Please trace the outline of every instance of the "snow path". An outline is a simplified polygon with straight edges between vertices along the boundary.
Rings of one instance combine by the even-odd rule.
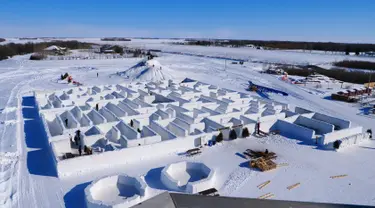
[[[15,135],[19,132],[17,128],[20,125],[14,125],[19,121],[19,117],[16,117],[15,112],[17,112],[18,102],[18,95],[23,84],[29,82],[26,80],[19,83],[13,87],[10,93],[9,98],[2,113],[3,127],[1,136],[0,141],[0,153],[2,153],[1,170],[0,175],[6,175],[0,183],[0,187],[4,187],[0,192],[0,204],[6,207],[10,207],[14,202],[12,201],[15,196],[17,196],[17,191],[16,186],[19,180],[14,181],[17,177],[18,171],[20,152],[19,143],[19,135]],[[23,66],[23,61],[19,61],[19,66],[17,71],[22,70]],[[16,120],[17,118],[17,122],[7,122],[11,119]],[[3,74],[1,74],[0,77],[4,80]],[[11,149],[11,152],[5,150],[5,149]],[[5,164],[4,161],[4,157],[7,159]],[[9,143],[11,144],[9,148]]]
[[[19,196],[23,199],[19,201],[17,207],[27,207],[32,203],[32,207],[64,207],[62,201],[59,197],[61,194],[61,185],[53,165],[51,153],[49,149],[48,141],[41,122],[38,111],[36,107],[34,98],[30,96],[24,96],[22,99],[22,111],[24,122],[23,131],[19,132],[25,132],[25,137],[22,136],[22,148],[21,148],[25,154],[20,164],[19,179],[20,181],[18,189],[22,191]],[[53,192],[49,191],[51,188],[56,191]],[[49,202],[51,201],[55,202],[52,204]]]

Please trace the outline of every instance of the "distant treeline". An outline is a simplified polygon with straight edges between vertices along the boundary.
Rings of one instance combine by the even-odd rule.
[[[19,40],[37,40],[39,38],[34,38],[27,37],[23,38],[19,38]]]
[[[349,71],[347,70],[334,68],[329,70],[321,68],[316,66],[296,67],[292,67],[288,66],[290,67],[279,67],[281,68],[290,75],[294,75],[306,77],[308,76],[316,73],[324,75],[335,79],[338,80],[351,83],[362,84],[369,82],[374,82],[375,80],[375,74],[372,75],[370,81],[370,74],[362,71]]]
[[[107,38],[103,38],[100,40],[105,41],[131,41],[131,39],[125,38],[113,37],[109,37]]]
[[[345,60],[343,61],[342,61],[334,63],[335,66],[340,67],[352,68],[357,69],[374,70],[375,70],[375,62],[359,61]]]
[[[3,38],[0,38],[0,42],[3,42],[7,40]]]
[[[375,51],[375,44],[367,44],[345,43],[321,42],[305,42],[283,41],[270,41],[248,40],[198,40],[186,39],[187,44],[191,45],[214,46],[226,46],[241,47],[249,45],[253,45],[256,47],[260,47],[268,49],[273,49],[296,50],[306,50],[329,51],[344,52],[348,53],[352,52],[355,53]]]
[[[91,48],[91,43],[80,42],[76,41],[53,41],[51,42],[33,43],[31,42],[23,44],[19,44],[11,43],[4,45],[0,45],[0,60],[3,60],[16,55],[20,55],[37,52],[41,52],[44,49],[50,46],[55,45],[62,47],[66,47],[70,49],[87,49]]]

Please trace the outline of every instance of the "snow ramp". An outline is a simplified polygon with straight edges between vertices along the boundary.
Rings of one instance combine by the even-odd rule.
[[[163,66],[159,61],[155,60],[142,60],[142,61],[125,71],[119,72],[116,74],[118,75],[125,78],[132,80],[143,81],[157,81],[173,79],[173,77],[171,74],[174,72],[170,68]]]

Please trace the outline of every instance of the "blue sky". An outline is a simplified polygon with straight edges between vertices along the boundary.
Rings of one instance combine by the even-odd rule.
[[[205,0],[115,0],[19,0],[2,0],[0,7],[0,37],[37,36],[80,37],[125,36],[160,37],[187,37],[220,38],[291,40],[324,41],[357,42],[375,42],[375,0],[247,0],[217,1]]]

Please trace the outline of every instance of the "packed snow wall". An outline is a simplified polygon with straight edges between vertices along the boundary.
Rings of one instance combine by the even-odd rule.
[[[318,144],[322,146],[326,145],[337,140],[340,140],[344,138],[359,134],[363,133],[362,132],[363,127],[353,127],[355,128],[350,128],[336,131],[324,135],[318,140]]]
[[[97,171],[102,170],[106,168],[124,164],[124,162],[133,162],[141,159],[142,158],[153,158],[165,155],[170,153],[184,151],[191,149],[196,147],[196,139],[202,137],[202,135],[193,135],[183,138],[178,138],[147,145],[121,149],[88,156],[81,157],[77,157],[65,160],[61,160],[57,162],[57,169],[59,177],[68,177],[72,175],[88,173],[92,171]],[[210,137],[214,136],[210,134],[209,135],[205,135],[205,137]],[[120,160],[119,158],[124,158]]]
[[[309,128],[314,129],[316,132],[316,134],[323,134],[330,133],[334,131],[334,125],[321,121],[313,119],[310,119],[300,115],[294,123],[295,124],[303,126]]]
[[[311,118],[318,120],[326,122],[334,125],[336,130],[345,129],[350,128],[351,126],[351,122],[347,120],[342,119],[334,117],[319,113],[315,113],[313,117]]]
[[[315,138],[315,131],[311,129],[307,128],[291,123],[282,120],[278,120],[275,128],[277,128],[274,130],[278,130],[280,135],[290,138],[296,139],[298,140],[310,142],[311,140]]]

